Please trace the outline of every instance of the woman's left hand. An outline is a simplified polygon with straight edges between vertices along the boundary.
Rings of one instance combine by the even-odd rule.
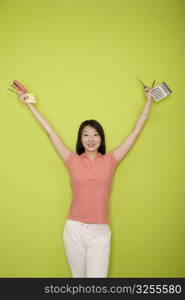
[[[146,100],[152,100],[151,92],[152,92],[154,88],[146,88],[144,91],[144,93]]]

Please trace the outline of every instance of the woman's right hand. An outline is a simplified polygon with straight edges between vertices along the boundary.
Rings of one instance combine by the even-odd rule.
[[[24,94],[25,93],[20,91],[16,94],[18,95],[18,100],[24,103],[24,104],[28,104],[26,101],[26,99],[30,98]]]

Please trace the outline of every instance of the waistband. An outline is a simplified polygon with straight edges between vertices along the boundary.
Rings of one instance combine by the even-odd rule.
[[[85,223],[83,222],[70,219],[68,219],[67,218],[66,223],[69,223],[70,225],[70,223],[80,227],[88,228],[93,227],[108,227],[110,228],[109,224],[105,223]]]

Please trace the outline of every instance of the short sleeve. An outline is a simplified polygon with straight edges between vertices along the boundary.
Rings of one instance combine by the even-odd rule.
[[[70,151],[67,157],[67,158],[64,162],[65,166],[69,168],[71,167],[76,157],[76,154]]]
[[[113,151],[112,151],[107,154],[109,157],[111,164],[112,168],[114,169],[119,163],[119,161],[117,160]]]

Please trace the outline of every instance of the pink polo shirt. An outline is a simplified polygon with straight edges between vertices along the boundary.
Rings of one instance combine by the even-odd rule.
[[[73,195],[70,209],[68,219],[70,219],[86,223],[110,223],[108,216],[108,199],[110,191],[114,171],[118,163],[114,155],[114,152],[110,152],[104,155],[98,152],[95,157],[91,160],[84,152],[80,155],[73,152],[70,152],[67,158],[64,162],[69,171],[71,184]]]

